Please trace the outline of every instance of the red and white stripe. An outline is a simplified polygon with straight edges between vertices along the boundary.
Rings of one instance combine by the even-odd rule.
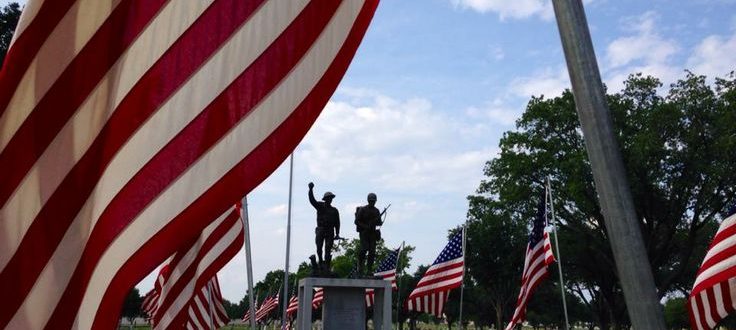
[[[295,295],[290,298],[290,299],[288,303],[287,310],[287,317],[291,318],[293,314],[297,312],[298,308],[298,297]]]
[[[153,287],[145,296],[141,308],[146,315],[149,320],[152,319],[155,314],[156,309],[159,295],[157,290]]]
[[[319,307],[322,303],[324,299],[324,295],[323,290],[322,288],[317,288],[314,293],[312,301],[312,308],[315,309],[319,308]]]
[[[375,10],[378,0],[351,1],[207,0],[196,1],[140,0],[29,0],[0,75],[0,233],[0,289],[5,294],[0,316],[0,328],[113,328],[117,323],[121,304],[130,288],[187,242],[195,238],[212,220],[265,179],[291,152],[320,113],[347,68]]]
[[[279,301],[279,294],[277,294],[273,297],[270,297],[266,299],[256,313],[256,321],[259,322],[265,319],[272,311],[278,307]]]
[[[714,329],[721,320],[736,311],[736,212],[725,219],[721,224],[700,267],[688,300],[689,315],[692,328],[697,330]]]
[[[216,275],[200,290],[197,293],[192,300],[187,309],[188,318],[185,325],[186,329],[191,329],[214,330],[229,324],[229,319],[223,305],[223,299],[221,295],[219,283]]]
[[[383,278],[383,280],[390,281],[392,290],[397,290],[396,279],[396,268],[382,272],[374,273],[374,276],[379,276]],[[366,294],[365,299],[367,307],[373,306],[374,302],[374,289],[366,289]]]
[[[197,239],[178,251],[172,258],[163,284],[161,288],[157,311],[154,318],[154,329],[167,329],[173,327],[179,327],[187,322],[193,316],[189,309],[196,304],[195,297],[200,294],[210,286],[217,272],[240,251],[243,245],[243,225],[240,219],[240,211],[234,207],[207,226]],[[219,283],[216,289],[219,293]]]
[[[531,295],[539,284],[549,275],[548,266],[555,261],[552,251],[548,232],[543,232],[543,238],[534,247],[527,246],[527,251],[525,256],[525,260],[520,291],[517,301],[515,310],[511,320],[505,330],[512,330],[516,324],[523,322],[526,318],[526,308]]]
[[[433,265],[428,269],[408,298],[406,304],[408,310],[433,314],[438,318],[442,317],[443,311],[451,290],[458,287],[462,284],[463,277],[464,261],[463,257],[454,259]]]

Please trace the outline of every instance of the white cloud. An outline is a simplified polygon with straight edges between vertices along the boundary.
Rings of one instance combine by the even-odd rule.
[[[266,210],[265,213],[270,216],[279,216],[286,215],[288,210],[287,205],[285,204],[279,204]]]
[[[731,71],[736,70],[736,41],[736,32],[729,37],[713,35],[707,37],[697,45],[687,62],[688,67],[696,74],[702,74],[708,76],[709,78],[722,77]]]
[[[514,1],[502,0],[450,0],[455,7],[459,7],[465,9],[471,9],[481,13],[493,12],[498,14],[501,20],[509,18],[516,19],[520,19],[538,16],[546,20],[551,20],[554,16],[554,14],[551,1],[537,0],[518,0]]]
[[[609,69],[613,69],[635,63],[648,65],[665,62],[678,51],[678,44],[673,40],[664,38],[655,30],[657,17],[655,13],[650,11],[639,16],[623,19],[624,30],[635,32],[633,35],[617,38],[609,44],[606,50],[606,63]]]
[[[481,107],[469,107],[466,111],[467,115],[472,118],[476,118],[479,120],[489,120],[495,123],[506,126],[512,126],[521,114],[521,108],[514,108],[510,106],[500,98],[497,98]]]
[[[569,76],[565,67],[561,67],[556,69],[548,68],[530,76],[517,78],[512,81],[509,86],[510,92],[517,96],[527,99],[532,96],[539,96],[543,95],[548,98],[559,96],[566,88],[570,88],[570,83]]]
[[[349,98],[359,97],[348,102],[332,101],[327,105],[320,118],[301,145],[299,152],[310,174],[320,181],[334,182],[357,179],[368,185],[374,185],[406,192],[425,189],[431,190],[471,192],[477,184],[484,161],[491,155],[491,146],[477,146],[479,139],[490,134],[488,125],[477,125],[474,118],[449,115],[432,109],[432,105],[428,100],[416,98],[402,101],[362,91],[348,90],[346,94]]]

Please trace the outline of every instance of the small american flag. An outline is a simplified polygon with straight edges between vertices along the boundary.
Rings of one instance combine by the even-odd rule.
[[[318,287],[314,293],[314,295],[312,301],[312,305],[313,309],[317,309],[321,304],[322,303],[324,298],[323,295],[323,289]]]
[[[148,319],[153,319],[155,312],[157,308],[158,298],[159,296],[157,291],[154,287],[145,295],[142,304],[142,309],[147,316]]]
[[[248,322],[250,321],[250,308],[249,308],[247,309],[246,309],[244,314],[242,318],[242,321],[247,323]],[[257,297],[256,295],[256,300],[254,301],[255,305],[255,310],[257,311],[259,310],[259,306],[257,301]],[[268,299],[268,298],[269,297],[265,298]],[[265,299],[264,302],[266,301]]]
[[[263,320],[267,316],[278,306],[279,296],[278,293],[273,297],[267,298],[262,304],[258,311],[256,313],[256,321],[259,322]]]
[[[397,290],[396,279],[396,270],[398,261],[398,257],[400,252],[400,247],[398,249],[391,251],[381,263],[380,263],[378,268],[374,275],[382,277],[385,281],[390,281],[393,290]],[[366,289],[366,304],[369,308],[373,305],[374,301],[374,289]]]
[[[407,309],[411,311],[425,312],[430,313],[438,317],[442,317],[443,308],[448,298],[451,289],[457,288],[462,284],[464,272],[464,259],[462,242],[463,238],[462,231],[453,237],[442,251],[431,267],[429,267],[407,300]]]
[[[507,325],[506,330],[512,330],[515,325],[524,321],[526,314],[526,308],[530,297],[542,280],[548,276],[548,265],[554,262],[555,260],[551,250],[551,245],[548,234],[544,230],[547,223],[546,218],[546,201],[543,195],[537,208],[537,214],[534,220],[532,230],[529,236],[529,242],[526,251],[524,267],[522,275],[521,289],[517,299],[516,308],[509,324]]]
[[[298,309],[298,297],[295,295],[290,298],[287,309],[287,317],[291,318],[291,317]]]
[[[697,330],[708,329],[713,329],[719,321],[736,311],[736,243],[734,239],[736,235],[736,204],[729,210],[727,217],[721,224],[715,236],[701,265],[688,301],[688,306],[692,328]]]

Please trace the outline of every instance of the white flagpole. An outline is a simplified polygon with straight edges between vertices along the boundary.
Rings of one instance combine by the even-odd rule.
[[[466,236],[467,222],[463,225],[462,236],[463,234],[462,241],[463,264],[463,273],[461,285],[461,292],[459,312],[459,329],[461,330],[463,329],[462,320],[463,306],[464,292],[465,272],[466,266],[465,268],[466,245]]]
[[[552,190],[550,177],[548,175],[547,180],[547,192],[548,204],[550,208],[551,221],[554,229],[555,249],[556,249],[558,270],[559,271],[560,285],[565,321],[566,329],[570,329],[569,323],[568,314],[566,303],[565,290],[564,292],[565,283],[563,278],[561,256],[559,251],[559,247],[557,231],[557,223],[555,217],[552,194]]]
[[[242,200],[241,218],[243,222],[243,227],[245,239],[244,245],[246,254],[247,282],[248,286],[249,308],[251,330],[256,330],[254,298],[253,291],[253,278],[251,254],[251,246],[249,222],[247,195]]]
[[[286,239],[285,267],[284,268],[284,282],[283,309],[281,322],[281,326],[282,330],[286,330],[286,326],[288,302],[288,291],[289,265],[290,245],[290,241],[292,206],[292,198],[293,176],[293,162],[294,156],[292,151],[290,158],[289,186],[288,207]]]

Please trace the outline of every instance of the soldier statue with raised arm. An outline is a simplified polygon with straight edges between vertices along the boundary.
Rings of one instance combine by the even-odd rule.
[[[319,266],[322,274],[329,274],[331,271],[331,255],[333,244],[335,239],[339,239],[339,234],[340,224],[339,213],[337,209],[330,204],[335,196],[332,192],[325,192],[321,201],[316,201],[313,191],[314,185],[311,181],[308,185],[309,190],[308,195],[310,203],[317,210],[317,226],[315,230],[315,241],[317,249],[317,256],[319,260]],[[323,246],[324,248],[324,258],[323,255]]]

